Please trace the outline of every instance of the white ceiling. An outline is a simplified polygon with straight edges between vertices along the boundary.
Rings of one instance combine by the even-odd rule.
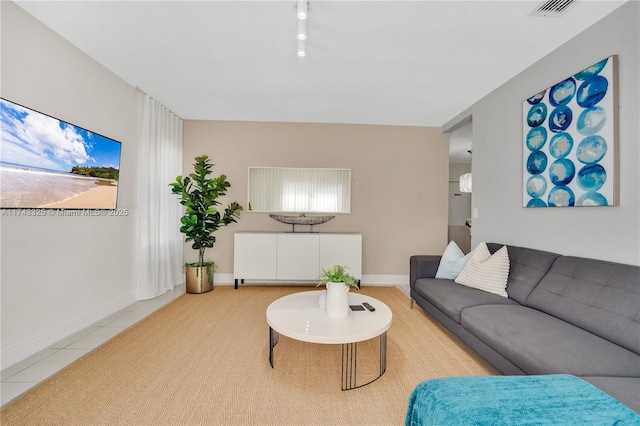
[[[296,1],[16,1],[18,5],[133,86],[149,94],[184,119],[348,123],[427,126],[441,126],[500,85],[620,6],[624,1],[578,1],[561,19],[528,16],[540,1],[309,1],[307,57],[296,57]]]

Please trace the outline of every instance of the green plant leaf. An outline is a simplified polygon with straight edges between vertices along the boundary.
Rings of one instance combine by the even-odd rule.
[[[325,284],[328,282],[341,282],[348,286],[357,287],[357,279],[351,275],[346,272],[347,267],[342,265],[335,265],[327,270],[323,269],[321,275],[315,280],[319,281],[317,285]]]
[[[175,182],[169,183],[172,193],[178,195],[180,204],[185,207],[185,212],[181,220],[180,232],[185,234],[185,242],[193,241],[192,248],[199,251],[199,259],[198,266],[205,264],[204,257],[204,250],[214,246],[216,239],[212,234],[221,227],[236,222],[243,208],[235,201],[229,204],[222,215],[216,206],[222,204],[217,198],[226,195],[226,189],[231,186],[224,174],[217,177],[210,177],[214,164],[210,162],[207,155],[195,156],[194,170],[187,176],[177,176]]]

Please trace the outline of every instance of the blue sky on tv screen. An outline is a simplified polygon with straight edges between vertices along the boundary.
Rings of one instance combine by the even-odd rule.
[[[73,166],[89,167],[113,167],[119,170],[121,143],[65,122],[5,100],[0,98],[1,122],[0,162],[11,163],[23,166],[63,172],[70,172]]]

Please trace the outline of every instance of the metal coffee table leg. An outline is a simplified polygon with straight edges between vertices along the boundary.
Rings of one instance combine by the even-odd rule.
[[[273,350],[276,345],[279,341],[279,333],[270,327],[269,330],[269,342],[270,348],[269,357],[269,361],[272,368],[274,367],[274,361]]]
[[[380,378],[386,371],[386,359],[387,337],[387,333],[386,331],[379,336],[380,342],[380,350],[379,375],[369,382],[358,385],[357,382],[357,342],[351,343],[342,344],[342,367],[341,388],[343,391],[350,390],[365,386]]]

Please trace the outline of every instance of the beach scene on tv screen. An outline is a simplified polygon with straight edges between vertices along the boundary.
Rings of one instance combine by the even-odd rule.
[[[0,208],[46,208],[69,209],[116,209],[119,174],[121,143],[63,121],[0,98],[1,116],[0,165]]]

